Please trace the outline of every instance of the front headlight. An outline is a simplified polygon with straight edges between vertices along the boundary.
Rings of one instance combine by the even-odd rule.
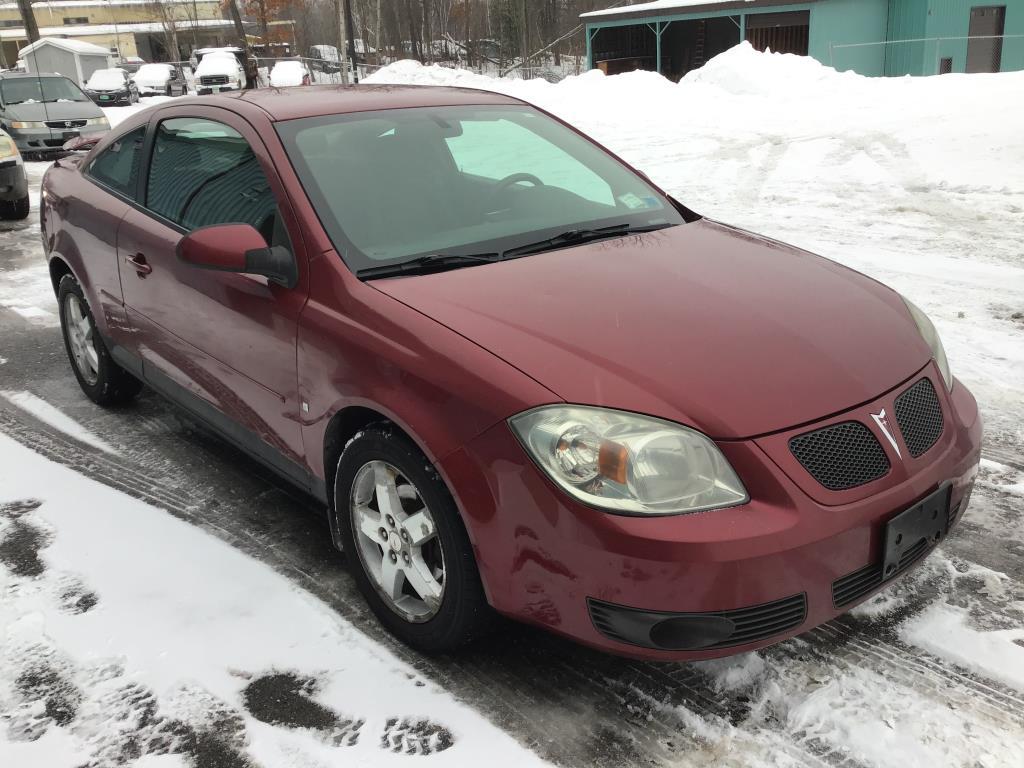
[[[931,350],[933,356],[948,390],[952,389],[952,377],[943,344],[931,320],[924,312],[905,297],[901,297],[906,305],[917,326],[919,331]]]
[[[694,512],[738,505],[750,500],[745,489],[732,468],[712,441],[698,432],[671,422],[621,411],[581,406],[545,406],[511,417],[509,424],[530,455],[556,484],[581,502],[613,512],[644,515],[664,515]]]
[[[86,125],[93,126],[101,126],[109,128],[109,122],[108,118],[104,116],[105,117],[93,118],[87,119]]]
[[[44,121],[12,121],[9,126],[14,129],[37,129],[46,127]]]
[[[19,156],[19,152],[15,143],[11,138],[6,135],[0,135],[0,159],[7,159],[12,157],[16,158]]]

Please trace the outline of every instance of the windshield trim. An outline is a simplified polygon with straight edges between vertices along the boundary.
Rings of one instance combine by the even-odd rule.
[[[371,268],[393,266],[435,253],[439,250],[434,247],[388,259],[375,259],[364,253],[346,234],[344,225],[332,211],[316,185],[306,183],[311,174],[307,166],[304,172],[300,165],[304,160],[295,143],[295,137],[302,128],[329,125],[336,122],[362,119],[369,120],[396,111],[435,110],[466,108],[499,111],[515,110],[532,113],[573,133],[648,190],[663,206],[660,211],[638,210],[631,213],[618,210],[611,211],[607,217],[563,222],[551,226],[522,231],[492,239],[475,241],[443,249],[446,256],[470,256],[484,252],[501,252],[558,235],[568,229],[599,229],[610,224],[631,224],[640,227],[650,225],[652,214],[661,213],[667,226],[682,225],[700,219],[698,215],[677,203],[647,178],[589,137],[540,109],[527,104],[490,104],[448,105],[440,104],[420,107],[406,107],[395,109],[380,109],[296,118],[275,122],[274,127],[290,164],[300,183],[319,222],[338,255],[353,274]],[[557,248],[572,247],[573,242]],[[679,222],[670,220],[679,216]],[[517,257],[536,255],[532,253]]]

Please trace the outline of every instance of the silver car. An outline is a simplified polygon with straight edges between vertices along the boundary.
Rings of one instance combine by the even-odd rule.
[[[22,155],[27,158],[40,157],[61,152],[65,142],[77,137],[107,131],[110,125],[104,114],[74,82],[60,74],[2,73],[0,77],[0,127],[12,137]]]
[[[0,220],[23,220],[29,215],[30,205],[26,172],[19,152],[13,140],[4,132],[0,130]]]

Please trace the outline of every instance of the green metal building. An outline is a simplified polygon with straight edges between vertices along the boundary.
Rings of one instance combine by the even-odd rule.
[[[953,72],[990,72],[1024,70],[1024,0],[1004,0],[989,4],[972,0],[693,0],[656,0],[635,5],[625,5],[580,15],[585,26],[589,66],[610,74],[637,69],[655,70],[674,80],[745,39],[756,48],[811,56],[825,64],[866,75],[926,75]]]

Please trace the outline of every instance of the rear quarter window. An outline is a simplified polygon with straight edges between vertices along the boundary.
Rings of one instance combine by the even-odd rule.
[[[136,191],[136,181],[139,172],[146,127],[142,126],[123,135],[110,144],[93,159],[87,170],[87,175],[106,187],[126,197],[134,198]]]

